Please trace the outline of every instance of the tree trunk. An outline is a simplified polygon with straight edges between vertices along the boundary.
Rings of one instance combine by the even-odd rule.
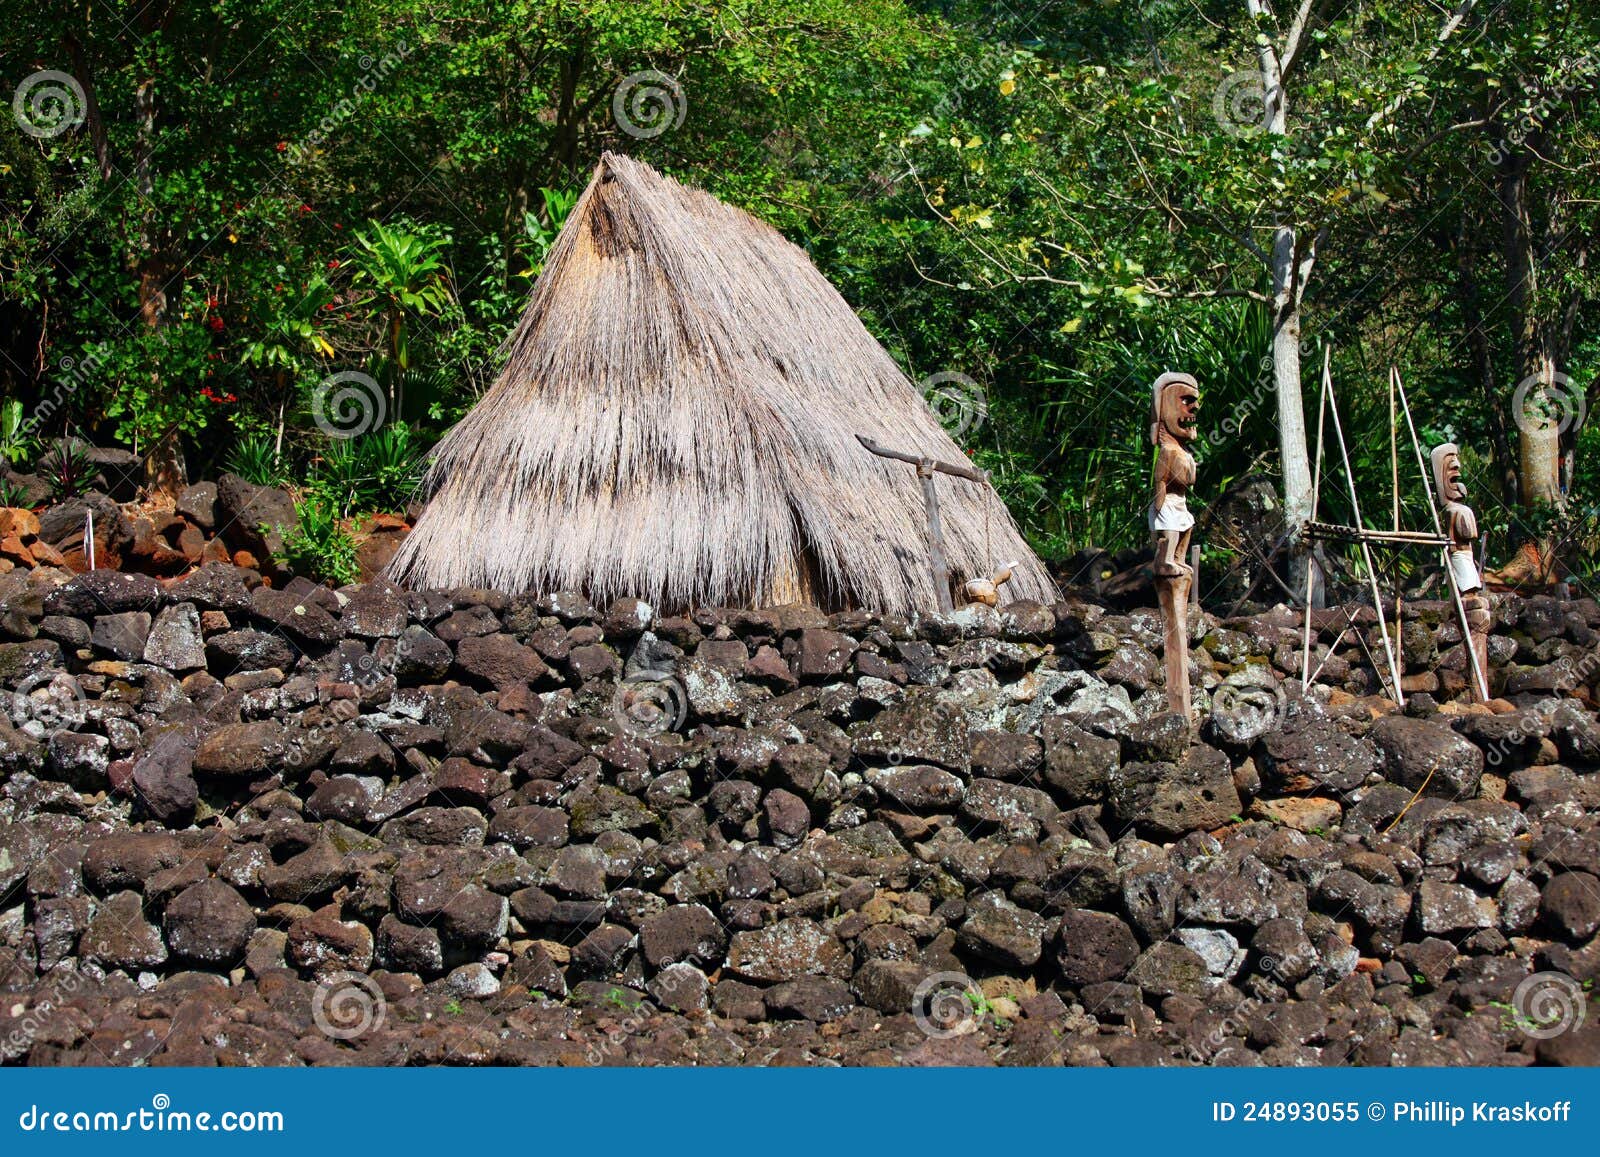
[[[1300,347],[1301,334],[1300,293],[1295,268],[1295,231],[1281,226],[1275,233],[1272,254],[1274,313],[1273,360],[1280,442],[1284,521],[1289,532],[1290,588],[1297,591],[1306,589],[1307,568],[1315,565],[1300,530],[1312,515],[1313,483],[1306,436],[1302,390]],[[1321,602],[1320,575],[1312,575],[1313,604]]]
[[[1558,408],[1552,405],[1559,370],[1546,329],[1539,316],[1537,297],[1537,266],[1528,201],[1529,149],[1517,148],[1502,161],[1499,186],[1508,304],[1513,320],[1518,381],[1513,417],[1519,429],[1519,456],[1520,504],[1529,511],[1543,505],[1560,506],[1564,500],[1561,484],[1561,432]]]
[[[1321,605],[1324,600],[1322,575],[1301,532],[1312,513],[1312,476],[1306,437],[1300,366],[1301,302],[1314,255],[1314,242],[1302,257],[1294,226],[1281,224],[1274,229],[1270,259],[1273,299],[1273,358],[1283,489],[1283,515],[1288,536],[1289,589],[1306,591],[1309,572],[1312,605]],[[1264,107],[1264,129],[1270,135],[1287,136],[1287,96],[1283,76],[1304,30],[1305,11],[1289,35],[1282,56],[1272,39],[1258,31],[1257,52]],[[1271,15],[1263,0],[1246,0],[1247,11],[1254,24]]]
[[[1476,223],[1468,207],[1463,206],[1460,225],[1454,242],[1457,254],[1456,298],[1461,312],[1474,371],[1490,417],[1488,427],[1499,480],[1501,500],[1508,504],[1519,500],[1519,457],[1513,454],[1509,437],[1509,424],[1502,396],[1495,378],[1493,350],[1482,312],[1482,291],[1477,275]]]
[[[165,326],[168,314],[168,281],[176,273],[167,258],[169,247],[156,219],[151,161],[153,153],[157,102],[154,79],[144,80],[133,94],[139,123],[134,177],[144,205],[135,271],[138,281],[140,317],[145,328],[152,333]],[[168,505],[175,505],[179,493],[186,484],[186,469],[179,432],[175,428],[160,432],[145,453],[145,481],[148,497]],[[152,393],[158,395],[165,389],[159,368],[153,367],[150,374]]]

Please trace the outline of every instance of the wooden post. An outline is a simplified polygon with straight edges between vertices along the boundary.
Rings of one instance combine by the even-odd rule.
[[[1190,592],[1188,602],[1190,606],[1198,609],[1199,605],[1198,586],[1198,569],[1200,564],[1201,552],[1200,546],[1196,544],[1191,546],[1189,553],[1189,562],[1191,574]]]
[[[918,463],[917,472],[923,489],[928,527],[928,545],[931,574],[940,613],[949,613],[954,609],[953,600],[950,590],[949,576],[934,478],[934,462],[930,458]]]
[[[1311,638],[1311,615],[1317,566],[1307,566],[1303,627],[1304,633],[1302,667],[1302,694],[1307,694],[1314,676],[1310,670]],[[1320,478],[1324,452],[1324,423],[1327,405],[1327,393],[1325,383],[1319,394],[1319,408],[1317,428],[1317,454],[1314,466],[1311,519],[1314,523],[1317,517],[1320,491]]]
[[[1191,582],[1190,575],[1158,576],[1155,581],[1164,627],[1164,660],[1169,711],[1181,714],[1192,720],[1188,664],[1189,652],[1187,603]]]
[[[939,613],[950,613],[954,608],[934,477],[937,472],[971,481],[987,484],[986,477],[973,468],[885,448],[866,436],[857,434],[857,439],[865,449],[877,456],[914,465],[923,490],[928,527],[928,544],[931,576]]]

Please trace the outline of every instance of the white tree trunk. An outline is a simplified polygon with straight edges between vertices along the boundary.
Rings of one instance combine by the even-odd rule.
[[[1282,478],[1283,516],[1288,533],[1289,589],[1300,592],[1306,589],[1308,568],[1314,566],[1307,542],[1300,531],[1312,513],[1312,476],[1306,437],[1300,366],[1300,305],[1315,253],[1308,245],[1305,257],[1297,262],[1297,237],[1293,226],[1280,225],[1274,229],[1270,259],[1273,299],[1273,357]],[[1264,130],[1271,135],[1287,136],[1287,96],[1284,84],[1284,71],[1292,61],[1306,31],[1311,5],[1303,3],[1280,50],[1260,24],[1271,12],[1264,0],[1246,0],[1246,10],[1257,32],[1258,59],[1264,106]],[[1323,602],[1321,575],[1312,573],[1312,605]]]
[[[1275,231],[1272,253],[1273,304],[1274,312],[1273,358],[1282,479],[1283,517],[1289,532],[1290,590],[1301,591],[1306,587],[1307,567],[1312,565],[1308,542],[1298,532],[1311,517],[1313,502],[1313,482],[1306,435],[1301,374],[1301,323],[1299,291],[1294,258],[1296,237],[1293,229],[1284,225]],[[1313,603],[1321,603],[1321,575],[1312,577]]]

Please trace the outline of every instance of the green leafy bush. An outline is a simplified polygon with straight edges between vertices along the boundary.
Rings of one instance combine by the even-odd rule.
[[[78,444],[63,440],[55,445],[39,462],[38,469],[48,487],[52,502],[80,496],[87,491],[96,471],[86,451]]]
[[[286,479],[271,436],[264,434],[251,434],[240,438],[225,463],[227,470],[257,485],[272,486],[282,485]]]
[[[341,585],[355,582],[359,574],[356,542],[341,521],[337,511],[322,496],[312,493],[296,505],[300,525],[285,536],[285,562],[298,574],[321,581],[326,579]]]

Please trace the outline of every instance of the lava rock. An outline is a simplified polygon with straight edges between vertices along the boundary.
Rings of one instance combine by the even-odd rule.
[[[1113,819],[1120,824],[1136,827],[1156,839],[1174,839],[1192,831],[1203,831],[1222,826],[1243,809],[1233,778],[1231,766],[1225,754],[1204,744],[1194,744],[1178,762],[1131,763],[1120,766],[1109,781],[1108,803]]]
[[[162,917],[168,945],[176,956],[199,963],[225,969],[232,967],[243,954],[256,928],[256,919],[248,903],[231,887],[221,880],[207,879],[188,887],[168,902]]]
[[[1372,727],[1372,738],[1383,755],[1386,778],[1402,787],[1432,796],[1454,799],[1476,797],[1483,774],[1484,756],[1479,748],[1441,722],[1394,715],[1379,720]]]

